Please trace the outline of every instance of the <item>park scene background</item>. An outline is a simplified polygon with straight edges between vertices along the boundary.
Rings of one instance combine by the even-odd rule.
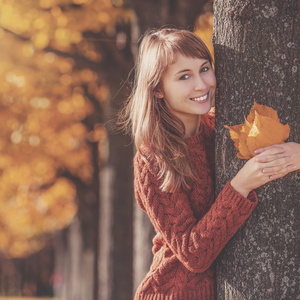
[[[129,94],[134,73],[133,69],[140,37],[147,29],[168,26],[192,30],[205,41],[216,61],[216,75],[219,83],[216,101],[217,118],[216,157],[217,169],[216,188],[218,192],[243,162],[235,157],[236,153],[223,124],[241,124],[256,99],[259,103],[271,106],[278,111],[280,119],[291,126],[290,140],[299,141],[299,123],[298,76],[299,58],[296,53],[299,30],[299,15],[296,1],[266,1],[263,5],[259,1],[163,0],[0,0],[0,127],[0,299],[129,300],[148,269],[152,259],[151,242],[154,233],[147,217],[137,206],[134,199],[132,161],[134,150],[130,138],[116,129],[116,115]],[[257,191],[262,200],[258,213],[254,215],[220,257],[218,266],[220,299],[247,299],[258,295],[263,299],[296,299],[299,295],[299,219],[299,172]]]

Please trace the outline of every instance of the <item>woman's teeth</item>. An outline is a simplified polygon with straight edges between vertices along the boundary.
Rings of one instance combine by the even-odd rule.
[[[200,101],[198,102],[206,100],[208,96],[208,94],[205,95],[201,97],[189,98],[193,101]]]

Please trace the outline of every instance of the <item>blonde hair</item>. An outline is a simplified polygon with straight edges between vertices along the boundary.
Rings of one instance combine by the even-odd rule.
[[[125,107],[120,114],[123,124],[131,133],[137,149],[143,155],[140,148],[144,145],[151,149],[151,154],[158,166],[159,172],[159,178],[162,179],[161,190],[168,192],[174,192],[181,187],[189,189],[191,180],[195,180],[195,176],[192,170],[188,155],[188,149],[184,137],[185,129],[183,123],[171,113],[162,99],[158,99],[155,95],[155,91],[158,91],[162,81],[162,77],[168,66],[174,63],[178,53],[188,57],[203,59],[208,59],[212,65],[212,58],[209,51],[201,39],[191,32],[185,30],[181,30],[170,28],[165,28],[160,30],[152,30],[147,32],[142,40],[139,50],[139,55],[136,67],[135,81],[132,92]]]

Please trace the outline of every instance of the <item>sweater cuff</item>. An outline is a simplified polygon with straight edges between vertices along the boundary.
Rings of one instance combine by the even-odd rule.
[[[231,182],[232,181],[228,181],[226,185],[226,186],[229,185],[229,187],[228,188],[234,192],[242,197],[242,198],[250,200],[252,202],[257,202],[258,200],[258,198],[254,190],[250,191],[250,192],[247,197],[245,197],[242,195],[232,187]]]
[[[223,190],[237,205],[238,207],[242,207],[246,210],[248,210],[252,211],[256,206],[258,202],[258,198],[254,190],[253,190],[249,193],[248,197],[245,197],[238,192],[232,187],[231,182],[232,181],[228,181],[225,186]]]

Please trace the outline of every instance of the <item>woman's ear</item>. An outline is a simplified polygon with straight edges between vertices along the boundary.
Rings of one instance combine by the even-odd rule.
[[[155,98],[156,97],[160,99],[164,97],[163,93],[161,91],[157,90],[158,91],[154,91]]]

